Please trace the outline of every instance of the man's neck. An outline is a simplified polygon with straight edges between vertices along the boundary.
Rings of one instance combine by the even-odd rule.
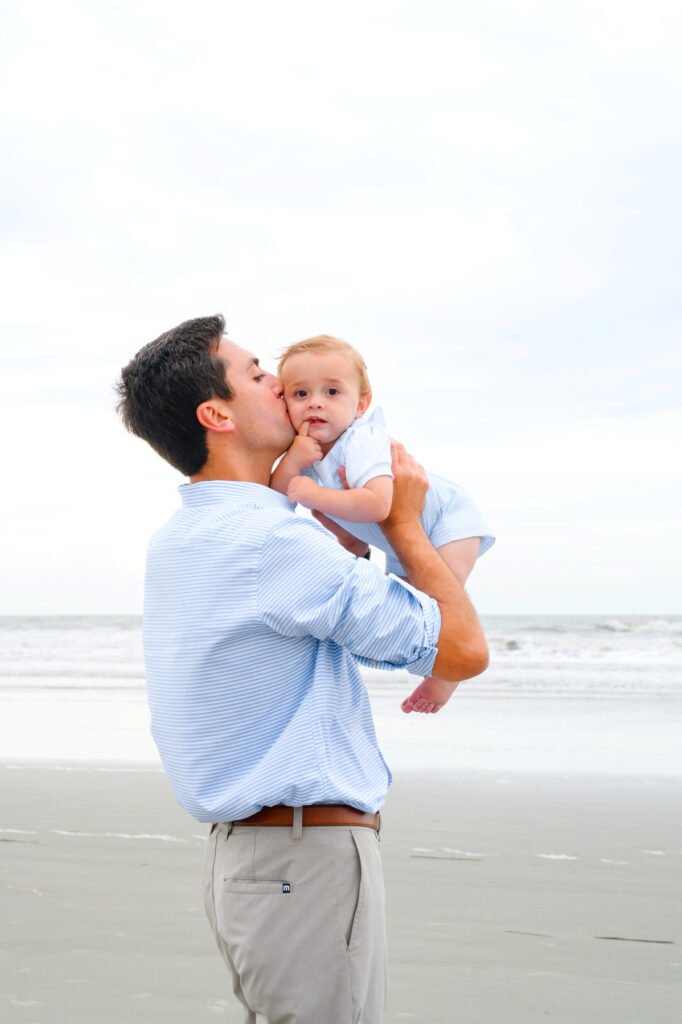
[[[261,455],[257,458],[250,454],[243,454],[231,453],[229,457],[222,453],[218,455],[210,455],[202,469],[196,474],[189,477],[190,484],[215,480],[224,480],[240,482],[250,482],[268,486],[270,481],[272,466],[277,456]]]

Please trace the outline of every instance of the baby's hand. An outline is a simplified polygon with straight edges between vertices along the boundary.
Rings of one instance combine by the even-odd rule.
[[[310,466],[315,462],[323,458],[323,453],[320,443],[314,438],[309,435],[309,422],[305,421],[301,426],[300,430],[288,451],[287,455],[300,471]]]
[[[287,493],[288,500],[293,504],[300,504],[307,508],[312,509],[316,507],[316,502],[319,495],[323,490],[321,487],[308,477],[299,475],[292,478],[288,486]]]
[[[298,434],[295,438],[289,450],[289,454],[295,461],[300,470],[307,468],[323,457],[321,446],[317,440],[309,436]]]
[[[426,677],[413,692],[401,705],[401,709],[406,713],[414,712],[429,713],[434,713],[440,710],[449,699],[458,684],[449,682],[435,677]]]

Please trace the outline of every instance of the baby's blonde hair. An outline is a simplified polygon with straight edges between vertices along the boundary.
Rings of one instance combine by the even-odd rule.
[[[371,393],[371,387],[365,362],[359,353],[348,343],[340,339],[326,335],[320,335],[291,344],[280,355],[277,372],[280,377],[284,365],[288,359],[297,354],[308,352],[339,352],[348,356],[357,371],[359,380],[361,399]]]

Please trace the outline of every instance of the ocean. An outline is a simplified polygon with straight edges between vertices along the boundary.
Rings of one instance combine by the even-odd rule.
[[[564,616],[520,615],[516,616],[481,616],[491,651],[491,665],[483,676],[462,683],[449,703],[437,716],[403,715],[398,706],[417,681],[402,672],[363,671],[373,706],[379,739],[389,762],[404,767],[564,770],[682,774],[682,616]],[[158,765],[158,756],[148,733],[140,617],[133,616],[0,617],[0,757],[4,760],[35,760],[67,765],[85,761]]]

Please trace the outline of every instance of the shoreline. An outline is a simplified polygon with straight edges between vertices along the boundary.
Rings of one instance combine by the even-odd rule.
[[[402,777],[437,779],[454,784],[462,776],[503,783],[513,777],[518,780],[530,780],[539,777],[548,782],[554,780],[574,780],[578,782],[590,779],[622,784],[656,782],[673,785],[682,783],[682,773],[675,770],[666,773],[660,772],[604,770],[597,771],[577,766],[571,769],[549,767],[545,769],[526,767],[522,765],[508,765],[503,768],[475,767],[465,765],[424,767],[416,758],[407,760],[393,770],[393,781],[388,794]],[[20,757],[0,757],[0,772],[29,771],[49,771],[66,773],[136,774],[167,775],[160,760],[134,761],[123,758],[80,759]]]
[[[490,617],[491,666],[483,676],[463,683],[445,708],[436,716],[403,715],[399,705],[416,683],[405,671],[362,670],[371,700],[379,745],[394,776],[430,771],[574,773],[634,777],[682,777],[682,690],[680,686],[679,659],[682,618],[645,616],[525,615]],[[3,632],[2,680],[3,714],[0,718],[0,750],[5,761],[50,763],[68,768],[71,762],[159,766],[159,756],[150,734],[139,623],[104,617],[60,616],[58,626],[40,616],[14,620]]]
[[[682,777],[682,746],[678,743],[682,721],[682,698],[670,697],[651,700],[593,698],[588,701],[557,697],[482,697],[457,692],[438,715],[404,715],[396,695],[372,695],[371,701],[379,746],[394,775],[407,771],[459,772],[463,771],[579,773],[589,775]],[[160,766],[158,753],[149,732],[149,714],[143,692],[132,701],[125,697],[97,700],[71,695],[67,701],[56,696],[39,700],[32,695],[17,696],[5,701],[5,713],[0,720],[0,745],[4,762],[135,764]]]

